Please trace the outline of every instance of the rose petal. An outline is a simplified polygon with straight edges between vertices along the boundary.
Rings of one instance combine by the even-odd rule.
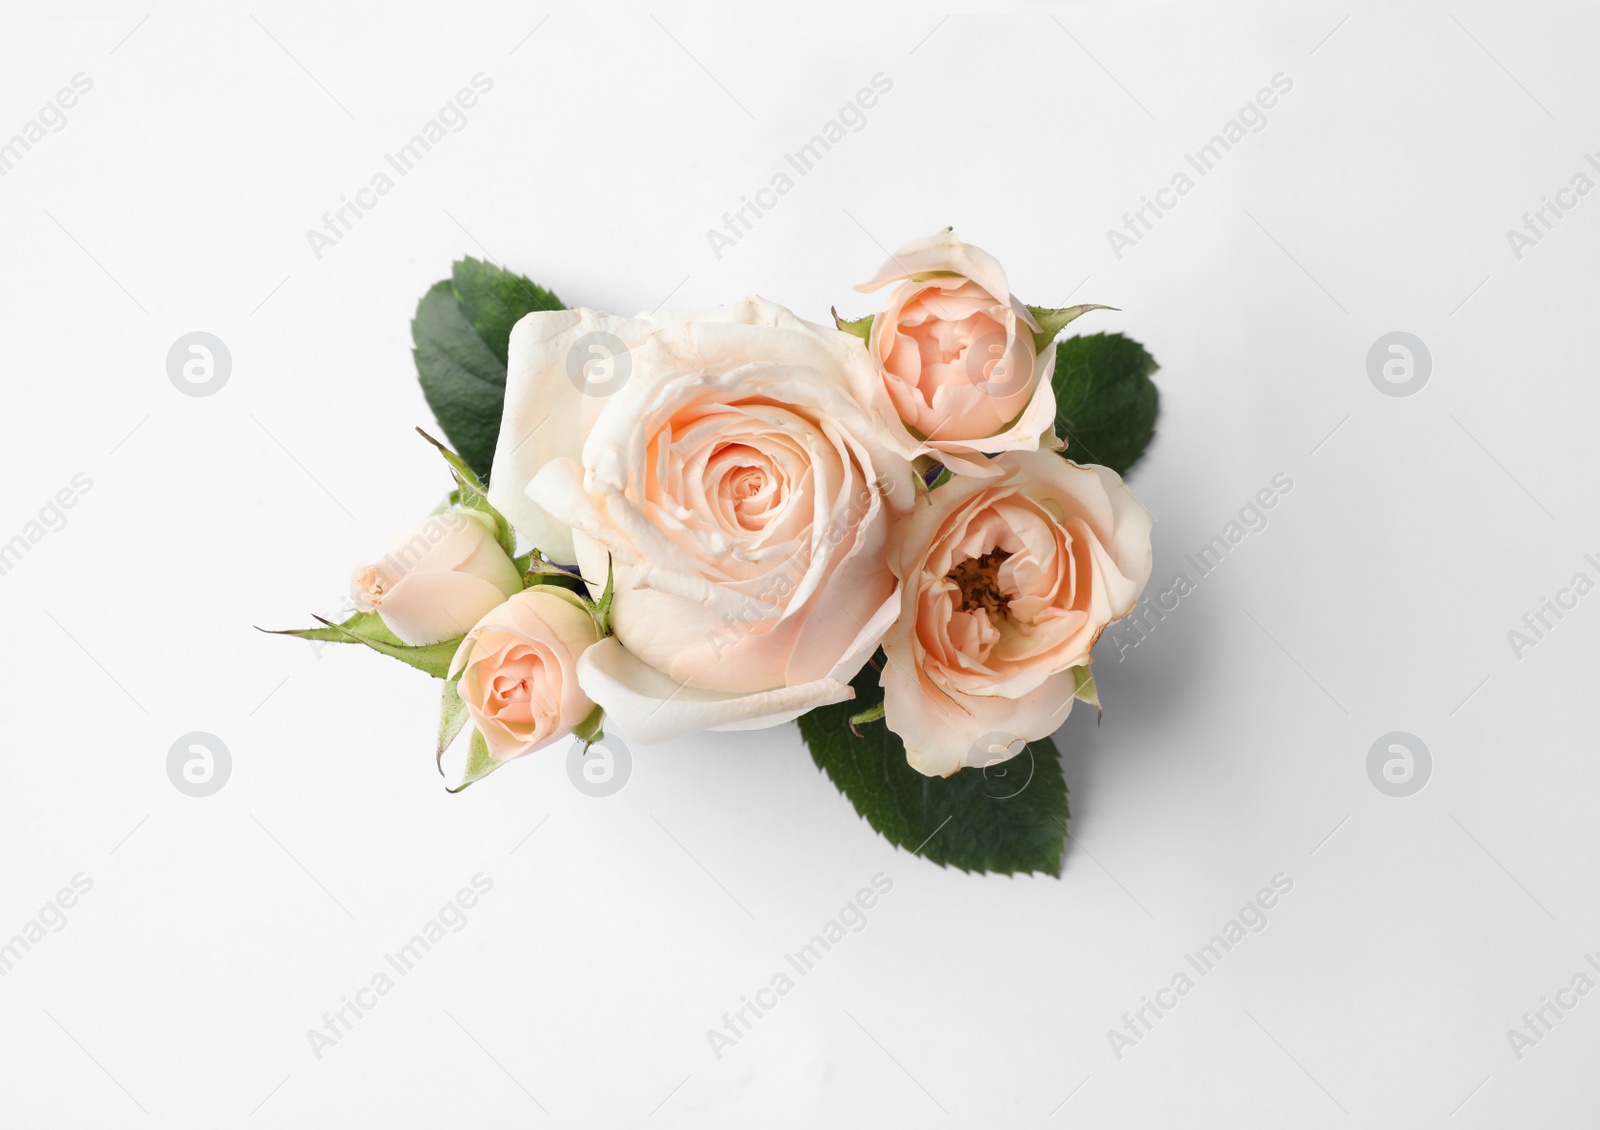
[[[748,694],[735,694],[694,689],[678,683],[631,655],[613,636],[587,650],[578,665],[579,680],[588,696],[606,706],[608,723],[631,740],[647,744],[663,742],[701,730],[733,730],[762,728],[787,722],[816,707],[851,699],[854,693],[848,683],[830,679]]]

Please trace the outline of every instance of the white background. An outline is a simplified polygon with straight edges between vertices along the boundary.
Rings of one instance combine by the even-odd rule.
[[[94,887],[0,982],[0,1121],[9,1126],[1434,1126],[1575,1125],[1595,1119],[1600,996],[1587,996],[1518,1061],[1506,1035],[1600,950],[1593,711],[1600,596],[1590,595],[1520,658],[1506,635],[1600,553],[1594,466],[1596,195],[1586,197],[1518,260],[1504,234],[1582,169],[1595,146],[1600,14],[1582,5],[1023,6],[964,15],[904,4],[762,12],[747,5],[553,12],[473,5],[166,5],[54,20],[12,4],[0,41],[0,141],[82,71],[94,89],[0,181],[0,354],[5,370],[2,541],[82,471],[93,488],[0,582],[7,769],[0,810],[0,942],[81,871]],[[1000,257],[1025,301],[1119,306],[1079,325],[1137,336],[1160,360],[1160,435],[1130,480],[1155,516],[1158,586],[1281,471],[1294,489],[1141,646],[1096,664],[1106,718],[1080,708],[1059,734],[1075,816],[1061,879],[969,876],[915,859],[878,838],[813,766],[793,727],[636,749],[632,780],[603,801],[574,790],[560,755],[536,756],[453,798],[432,767],[435,685],[374,655],[257,634],[338,610],[350,566],[436,502],[443,468],[410,428],[430,422],[408,354],[415,301],[463,253],[496,259],[579,303],[627,313],[762,294],[814,319],[872,309],[851,291],[897,245],[947,225]],[[495,84],[468,119],[320,260],[305,237],[478,71]],[[716,1059],[705,1035],[880,871],[894,889],[738,1046]],[[1279,871],[1294,889],[1225,961],[1119,1060],[1106,1036]],[[319,1060],[306,1036],[479,871],[494,887],[441,945]],[[1279,71],[1295,85],[1252,133],[1119,260],[1105,237]],[[739,244],[716,258],[705,236],[880,71],[894,88]],[[168,746],[198,729],[228,744],[233,775],[214,797],[186,797],[167,780]],[[1368,348],[1395,329],[1428,343],[1433,375],[1417,396],[1383,396],[1367,378]],[[221,392],[194,399],[168,382],[167,349],[193,329],[218,334],[234,362]],[[1414,797],[1386,797],[1367,778],[1368,747],[1398,729],[1428,744],[1433,776]]]

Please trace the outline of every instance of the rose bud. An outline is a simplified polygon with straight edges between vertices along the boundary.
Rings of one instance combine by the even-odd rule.
[[[406,645],[420,646],[460,637],[488,612],[522,589],[521,573],[496,541],[493,519],[478,511],[452,509],[426,519],[401,534],[378,562],[358,565],[351,578],[351,595],[361,612],[376,612],[388,628]]]
[[[450,677],[460,676],[457,691],[487,745],[491,757],[502,762],[535,751],[567,735],[595,709],[578,682],[577,665],[582,653],[601,638],[596,623],[581,597],[556,585],[536,585],[515,595],[483,617],[466,635],[451,663]]]
[[[1051,385],[1055,349],[1037,353],[1033,334],[1041,328],[1030,310],[1010,293],[1004,269],[992,255],[960,240],[950,228],[900,248],[859,291],[868,293],[899,282],[874,318],[866,346],[881,373],[889,405],[879,407],[907,429],[916,454],[931,454],[959,474],[991,474],[983,454],[1038,449],[1053,432],[1056,403]]]
[[[1006,754],[983,740],[998,734],[1021,740],[1008,747],[1013,756],[1027,742],[1051,735],[1065,720],[1075,695],[1073,667],[1090,664],[1092,648],[1108,624],[1132,611],[1152,569],[1151,517],[1114,472],[1104,467],[1076,465],[1051,452],[1009,453],[995,459],[998,478],[957,477],[934,491],[897,527],[888,558],[902,584],[900,616],[882,641],[888,660],[882,675],[886,725],[904,740],[909,765],[928,776],[947,776],[968,765],[983,766]]]

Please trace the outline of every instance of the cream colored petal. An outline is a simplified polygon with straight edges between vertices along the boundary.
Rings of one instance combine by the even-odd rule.
[[[971,279],[1001,301],[1008,301],[1010,293],[1004,270],[998,259],[981,249],[960,240],[950,227],[932,236],[910,242],[895,252],[869,281],[854,288],[860,292],[869,293],[890,283],[935,272],[951,272]]]
[[[926,696],[885,671],[885,722],[906,744],[908,764],[926,776],[947,777],[965,767],[986,764],[994,755],[979,747],[980,739],[996,734],[1031,742],[1052,735],[1065,721],[1071,711],[1074,680],[1069,670],[1052,677],[1039,687],[1017,698],[960,695],[940,709],[928,709]]]
[[[557,458],[578,459],[584,441],[605,398],[585,395],[568,371],[575,366],[581,377],[584,359],[602,356],[593,342],[580,344],[587,334],[608,334],[628,345],[639,336],[637,330],[629,334],[627,320],[591,309],[529,313],[516,323],[509,340],[506,394],[497,446],[489,482],[489,499],[525,540],[556,561],[570,564],[573,558],[570,531],[527,496],[526,487],[540,467]]]
[[[378,607],[378,614],[388,628],[407,645],[416,646],[438,643],[467,633],[484,615],[504,602],[505,594],[491,582],[467,573],[417,570],[400,579]]]
[[[731,694],[693,689],[676,682],[629,654],[613,636],[588,649],[579,663],[579,678],[587,695],[606,709],[608,723],[630,740],[648,744],[663,742],[705,729],[754,729],[778,725],[814,708],[854,697],[849,684],[830,679],[748,694]]]

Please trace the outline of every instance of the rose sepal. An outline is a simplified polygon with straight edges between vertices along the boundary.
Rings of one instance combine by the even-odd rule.
[[[572,734],[585,743],[586,747],[604,738],[603,724],[604,718],[604,708],[597,705],[583,721],[573,728]]]
[[[1026,307],[1041,327],[1033,334],[1036,353],[1040,354],[1055,341],[1060,332],[1069,324],[1084,314],[1094,310],[1118,310],[1118,308],[1100,304],[1081,304],[1075,306],[1060,308]]]
[[[455,740],[470,717],[466,705],[457,692],[458,678],[444,679],[442,692],[437,742],[436,764],[441,776],[444,776],[442,761],[445,752]]]
[[[830,312],[838,329],[857,337],[866,342],[870,340],[871,331],[875,316],[870,314],[862,318],[852,320],[842,319],[835,308],[830,308]]]
[[[1097,712],[1097,721],[1103,717],[1103,709],[1099,699],[1091,668],[1087,664],[1070,668],[1074,679],[1073,699],[1095,706]]]
[[[456,484],[453,500],[463,509],[477,511],[492,518],[496,541],[507,556],[515,559],[515,535],[506,519],[488,500],[486,486],[463,460],[453,451],[421,428],[417,427],[416,432],[439,451],[451,468]]]
[[[342,622],[336,623],[318,616],[313,616],[323,627],[306,629],[284,630],[257,629],[265,632],[324,642],[358,643],[440,679],[446,678],[450,661],[460,644],[461,637],[421,646],[406,645],[391,632],[376,612],[359,612]]]
[[[482,733],[475,729],[471,733],[463,778],[457,786],[445,788],[448,793],[455,794],[487,776],[509,762],[495,759],[490,753]]]

